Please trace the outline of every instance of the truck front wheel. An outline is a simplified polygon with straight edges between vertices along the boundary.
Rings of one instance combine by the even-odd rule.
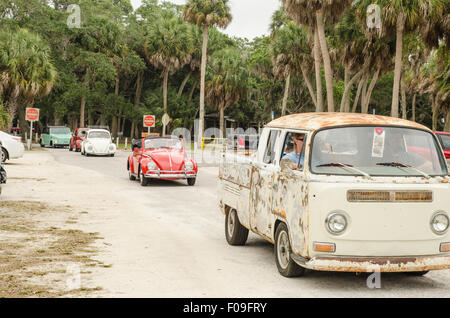
[[[229,244],[233,246],[240,246],[245,245],[248,237],[249,231],[248,229],[241,225],[236,210],[232,209],[226,214],[225,225],[225,229],[226,239]]]
[[[278,270],[282,276],[287,277],[296,277],[301,276],[305,273],[305,269],[294,262],[291,256],[292,250],[290,245],[290,241],[289,234],[287,226],[282,222],[277,228],[275,236],[275,258]]]

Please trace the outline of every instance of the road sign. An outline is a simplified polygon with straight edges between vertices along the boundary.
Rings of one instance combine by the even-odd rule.
[[[169,115],[167,114],[165,114],[162,119],[162,122],[164,126],[166,126],[170,123],[171,119]]]
[[[156,117],[151,115],[146,115],[147,116],[144,116],[143,124],[144,122],[144,127],[150,128],[154,128],[156,123]]]
[[[26,120],[31,121],[29,122],[34,122],[39,120],[39,109],[35,108],[27,108],[26,111]]]

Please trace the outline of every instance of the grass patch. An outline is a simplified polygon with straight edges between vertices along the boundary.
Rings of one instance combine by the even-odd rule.
[[[2,216],[0,226],[0,298],[45,297],[60,297],[82,293],[99,291],[99,287],[91,288],[84,286],[78,290],[67,290],[66,282],[69,277],[67,271],[68,265],[75,264],[79,266],[81,275],[86,275],[92,271],[80,269],[88,267],[99,266],[103,265],[91,258],[97,254],[97,249],[92,246],[95,241],[99,239],[99,233],[89,233],[72,229],[66,230],[53,226],[44,225],[48,218],[43,219],[44,211],[46,216],[53,213],[58,214],[71,212],[70,206],[54,207],[41,202],[21,201],[1,201],[0,206],[0,215]]]

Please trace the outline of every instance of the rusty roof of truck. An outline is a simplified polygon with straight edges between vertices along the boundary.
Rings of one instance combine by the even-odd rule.
[[[398,126],[416,128],[431,131],[429,128],[418,123],[397,118],[375,115],[351,113],[303,113],[299,114],[294,114],[279,118],[271,122],[266,126],[276,128],[297,129],[312,130],[312,131],[330,127],[347,126],[351,125],[356,126],[372,125],[381,126]]]

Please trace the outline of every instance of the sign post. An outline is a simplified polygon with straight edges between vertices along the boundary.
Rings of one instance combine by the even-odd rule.
[[[30,108],[26,108],[26,120],[30,121],[30,137],[27,141],[28,146],[28,150],[31,150],[32,146],[33,126],[33,124],[34,122],[39,120],[39,118],[40,110],[36,108],[28,107]]]
[[[152,115],[144,115],[143,122],[143,126],[148,128],[148,135],[150,135],[151,129],[152,128],[154,128],[156,124],[156,117]]]
[[[163,126],[163,137],[167,136],[166,135],[166,128],[168,124],[169,124],[171,120],[170,116],[167,113],[163,116],[162,120]]]

